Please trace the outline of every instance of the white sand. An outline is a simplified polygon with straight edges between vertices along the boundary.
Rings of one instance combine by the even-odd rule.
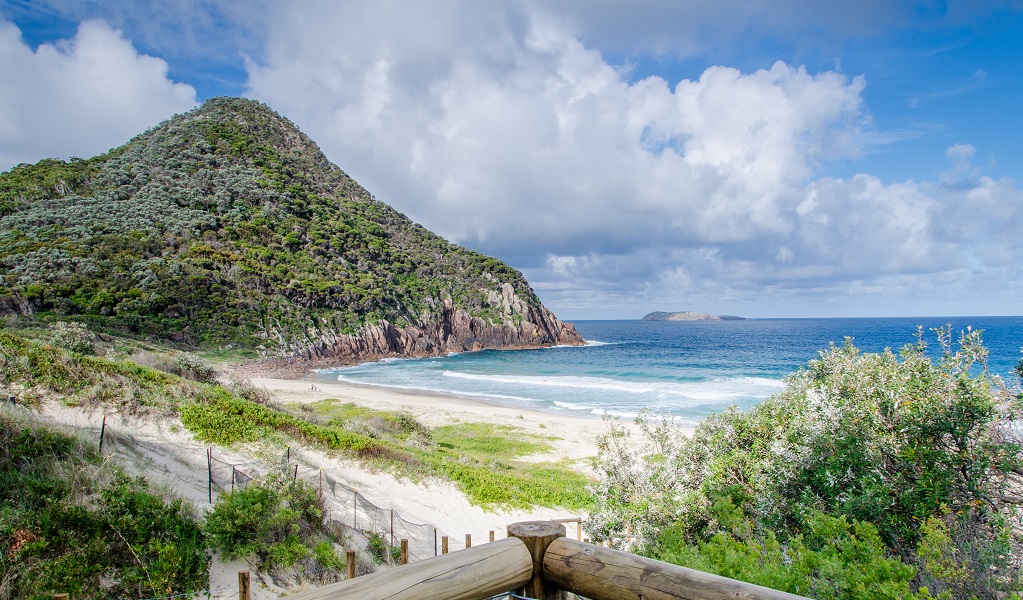
[[[557,461],[568,459],[584,473],[589,469],[589,459],[597,454],[596,439],[608,429],[600,419],[553,414],[539,411],[492,405],[470,399],[352,384],[315,382],[317,390],[311,391],[312,381],[255,378],[250,382],[271,392],[281,403],[306,403],[332,398],[374,409],[409,412],[428,426],[465,422],[484,422],[520,428],[525,432],[548,437],[553,450],[542,456],[532,456],[531,460]],[[517,521],[547,519],[559,520],[586,517],[582,512],[545,508],[522,511],[491,511],[473,505],[453,484],[435,479],[416,482],[369,470],[350,460],[340,459],[312,448],[292,448],[292,462],[300,463],[300,476],[316,481],[319,468],[385,510],[392,509],[405,520],[437,527],[437,539],[447,534],[451,552],[464,547],[466,534],[471,534],[474,545],[487,542],[491,530],[498,539],[505,537],[506,525]],[[107,418],[107,436],[103,451],[118,453],[133,470],[174,490],[176,494],[192,500],[201,508],[209,507],[205,445],[198,441],[174,419],[126,419],[111,413]],[[99,412],[88,412],[50,402],[43,409],[43,418],[97,435],[104,415]],[[245,563],[216,561],[211,568],[211,591],[237,589],[237,572]],[[232,463],[250,463],[282,449],[259,444],[230,449],[216,448],[217,452]],[[277,598],[281,590],[260,585],[253,579],[253,598]],[[576,525],[569,522],[565,527],[570,538],[578,535]],[[633,431],[633,441],[640,438],[633,423],[622,422]],[[267,465],[245,467],[263,473]],[[349,510],[338,504],[334,510],[338,513]],[[334,515],[350,522],[347,514]]]

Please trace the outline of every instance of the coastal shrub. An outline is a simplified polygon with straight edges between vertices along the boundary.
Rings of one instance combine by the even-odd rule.
[[[181,354],[176,360],[177,374],[185,378],[202,383],[216,383],[218,378],[218,373],[214,367],[203,359],[191,354]]]
[[[203,533],[189,505],[177,498],[169,500],[154,492],[142,478],[129,478],[94,451],[94,445],[38,424],[2,409],[0,416],[0,505],[0,598],[50,598],[54,592],[65,592],[76,598],[160,597],[207,589],[209,558]]]
[[[701,540],[689,544],[687,533],[679,528],[668,528],[643,551],[650,557],[731,578],[820,600],[855,600],[930,598],[928,591],[912,591],[911,584],[916,570],[899,559],[888,555],[875,527],[868,523],[817,513],[809,514],[800,532],[781,542],[775,532],[761,530],[726,497],[715,502],[710,509],[711,520]]]
[[[345,564],[333,548],[334,540],[324,530],[325,506],[322,498],[311,484],[274,472],[250,482],[246,487],[222,494],[205,518],[204,525],[212,549],[220,551],[226,559],[254,557],[259,569],[273,573],[282,573],[300,566],[302,571],[318,571],[324,569],[340,570]]]
[[[888,553],[915,567],[927,565],[916,549],[927,538],[934,555],[935,518],[943,519],[963,547],[976,548],[968,577],[971,587],[1001,594],[1018,586],[1019,542],[1009,526],[1021,515],[1021,443],[1011,427],[1020,413],[1020,398],[985,369],[986,352],[979,332],[966,330],[955,345],[948,329],[937,329],[938,357],[928,358],[922,332],[917,343],[895,353],[862,353],[850,343],[831,347],[786,381],[786,389],[748,412],[730,409],[706,419],[689,438],[669,419],[642,415],[638,421],[648,443],[642,449],[629,449],[624,429],[612,423],[611,432],[600,441],[596,469],[598,482],[592,489],[596,504],[587,526],[594,538],[621,547],[655,545],[667,529],[687,544],[705,543],[714,519],[713,502],[726,497],[764,536],[771,531],[786,548],[817,513],[873,526]],[[941,569],[928,569],[914,582],[951,589],[952,582],[942,582]]]
[[[58,321],[50,326],[53,336],[54,344],[59,347],[70,352],[78,354],[93,354],[93,349],[94,335],[88,330],[87,326],[81,323]]]

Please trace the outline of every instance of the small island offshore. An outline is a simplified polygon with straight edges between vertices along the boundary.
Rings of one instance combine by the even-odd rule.
[[[641,320],[646,321],[694,321],[717,320],[744,320],[744,317],[729,315],[721,315],[717,316],[694,311],[668,312],[655,311],[643,316]]]

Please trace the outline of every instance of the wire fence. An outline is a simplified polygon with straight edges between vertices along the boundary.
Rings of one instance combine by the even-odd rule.
[[[408,540],[408,562],[423,560],[439,555],[441,549],[454,551],[467,546],[469,540],[456,537],[450,540],[434,525],[407,520],[396,509],[380,507],[352,487],[342,482],[340,476],[300,458],[288,447],[279,458],[260,461],[245,461],[233,460],[211,447],[204,449],[206,472],[205,477],[200,476],[200,461],[189,462],[183,458],[200,450],[193,444],[178,444],[165,440],[141,439],[108,423],[105,415],[101,426],[80,426],[76,429],[93,429],[98,436],[98,448],[102,452],[105,440],[107,450],[152,460],[148,455],[170,457],[190,465],[189,473],[171,473],[171,477],[193,486],[201,485],[201,480],[205,479],[208,502],[212,505],[215,493],[226,493],[242,489],[271,472],[275,471],[295,481],[300,478],[309,483],[316,484],[329,509],[329,516],[325,523],[326,532],[340,534],[334,538],[360,536],[372,552],[373,543],[383,547],[378,556],[388,563],[396,563],[400,541]],[[237,587],[229,587],[176,594],[147,600],[194,599],[218,600],[237,597]],[[498,595],[493,598],[522,598],[511,593]],[[565,519],[564,523],[575,522],[578,536],[579,519]]]
[[[341,482],[337,476],[316,465],[303,464],[289,447],[281,456],[279,461],[257,462],[233,462],[212,448],[207,450],[210,503],[213,498],[213,491],[228,492],[243,488],[255,479],[274,470],[293,480],[300,479],[318,485],[321,493],[331,509],[330,525],[361,533],[369,539],[375,537],[377,542],[396,549],[402,539],[408,540],[408,555],[410,562],[436,556],[438,552],[438,529],[431,524],[419,523],[406,519],[396,509],[380,507],[353,488]]]

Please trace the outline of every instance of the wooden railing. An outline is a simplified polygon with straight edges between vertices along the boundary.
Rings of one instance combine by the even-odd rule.
[[[661,600],[676,599],[699,600],[808,600],[803,597],[566,538],[564,526],[549,520],[511,524],[508,528],[508,538],[289,596],[289,600],[337,600],[351,598],[370,600],[482,600],[506,592],[515,592],[527,597],[545,600],[561,598],[563,590],[594,600]]]

